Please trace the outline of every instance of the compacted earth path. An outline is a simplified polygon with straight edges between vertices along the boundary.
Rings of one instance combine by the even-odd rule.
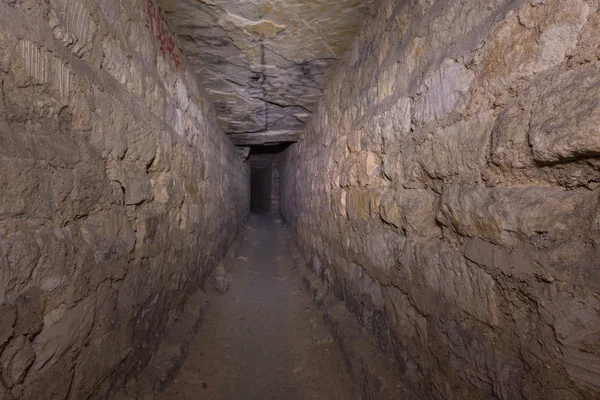
[[[242,237],[234,264],[231,268],[231,283],[226,294],[212,296],[211,305],[199,331],[190,345],[185,363],[170,386],[157,398],[162,399],[225,399],[229,400],[278,399],[361,399],[360,392],[347,373],[342,355],[325,326],[321,314],[302,287],[302,282],[293,270],[293,261],[288,250],[281,221],[269,215],[252,215]]]

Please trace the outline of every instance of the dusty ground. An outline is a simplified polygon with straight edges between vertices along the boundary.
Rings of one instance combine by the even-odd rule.
[[[242,400],[262,399],[360,399],[359,390],[347,374],[342,356],[322,320],[321,315],[302,286],[300,279],[293,271],[293,263],[286,246],[281,222],[271,216],[251,216],[238,251],[239,256],[231,267],[231,284],[226,294],[212,296],[211,305],[200,330],[190,346],[187,359],[174,381],[157,399],[212,399]]]

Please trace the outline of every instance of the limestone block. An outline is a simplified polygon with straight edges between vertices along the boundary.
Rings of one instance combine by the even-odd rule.
[[[443,52],[447,47],[454,46],[459,43],[463,46],[472,46],[484,37],[491,24],[490,21],[502,19],[505,15],[506,11],[506,7],[510,0],[491,0],[487,3],[475,2],[464,2],[450,3],[444,6],[443,12],[436,12],[434,7],[423,15],[421,18],[427,18],[427,35],[428,48],[437,52]],[[434,1],[420,1],[422,7],[428,7],[436,1]],[[439,8],[439,2],[435,5]],[[464,10],[468,6],[468,11]],[[463,43],[467,41],[468,44]]]
[[[93,395],[97,387],[102,387],[102,376],[106,376],[116,369],[124,363],[128,363],[127,357],[131,355],[133,340],[132,336],[129,332],[130,326],[124,324],[118,329],[112,328],[109,332],[98,338],[93,336],[88,345],[81,348],[77,358],[77,367],[74,372],[72,380],[70,383],[70,393],[76,398],[85,398]],[[111,342],[111,351],[109,352],[102,349],[105,342]]]
[[[150,257],[157,257],[165,251],[160,246],[167,246],[167,239],[169,232],[165,229],[161,223],[162,215],[162,210],[153,208],[145,210],[138,215],[134,229],[136,235],[135,246],[135,253],[137,258]]]
[[[449,358],[450,364],[463,379],[490,396],[503,400],[520,400],[524,399],[522,381],[525,370],[522,360],[511,354],[507,354],[501,349],[489,338],[475,331],[462,321],[448,320],[443,322],[441,341],[449,351]],[[456,392],[452,389],[447,391],[447,396],[453,396]]]
[[[0,384],[0,398],[9,400],[13,400],[14,398],[14,397],[11,392],[10,394],[9,388],[5,387],[5,385],[1,383]]]
[[[389,273],[395,268],[397,248],[402,247],[403,237],[391,230],[378,225],[373,225],[371,230],[367,233],[348,229],[344,244],[345,248],[352,256],[353,261],[362,266],[372,278],[378,281],[383,285],[389,284]]]
[[[463,256],[455,252],[445,242],[429,241],[417,247],[416,258],[417,264],[413,266],[413,273],[417,279],[422,280],[426,287],[435,292],[440,294],[444,300],[451,304],[455,304],[460,310],[483,322],[494,325],[498,322],[498,314],[495,290],[495,280],[481,268],[469,266]]]
[[[382,197],[384,192],[384,189],[377,187],[368,187],[369,193],[370,213],[371,217],[375,218],[379,215],[380,211]]]
[[[387,153],[389,147],[393,147],[395,143],[401,141],[410,131],[412,119],[412,101],[407,97],[402,97],[389,110],[380,115],[379,121],[384,142],[384,151]]]
[[[110,160],[117,159],[121,159],[124,155],[127,148],[127,142],[124,133],[128,124],[129,119],[126,113],[126,108],[107,93],[101,92],[97,87],[93,87],[93,93],[95,100],[95,105],[94,112],[92,116],[92,131],[90,135],[90,142],[104,158]]]
[[[226,293],[229,288],[231,277],[226,271],[222,265],[218,265],[215,271],[214,284],[216,290],[220,293]]]
[[[133,94],[140,94],[141,86],[141,80],[140,71],[137,70],[135,64],[131,62],[124,50],[115,40],[109,37],[106,37],[103,42],[102,47],[104,54],[104,58],[102,64],[102,69],[106,70],[110,75],[125,87]]]
[[[365,221],[370,218],[370,214],[371,208],[369,190],[360,188],[352,188],[347,191],[346,196],[346,200],[348,215],[351,220],[363,220]]]
[[[402,228],[404,225],[404,215],[403,211],[398,203],[395,199],[393,190],[389,190],[384,193],[381,201],[380,210],[380,214],[382,219],[386,222],[398,228]]]
[[[120,183],[123,189],[124,199],[126,205],[133,205],[141,203],[152,198],[152,194],[149,177],[147,175],[144,169],[137,164],[126,162],[115,162],[113,163],[107,163],[107,172],[111,179]]]
[[[373,185],[377,183],[381,174],[381,168],[382,162],[381,157],[379,154],[372,152],[366,152],[359,155],[360,168],[359,181],[361,185]]]
[[[27,136],[15,135],[8,133],[8,129],[0,129],[0,156],[4,157],[21,158],[32,158],[29,142]]]
[[[422,166],[429,175],[436,178],[448,178],[457,176],[462,180],[472,181],[486,165],[486,158],[488,151],[494,119],[491,112],[483,112],[466,121],[462,121],[447,128],[439,128],[421,147],[419,153]]]
[[[388,148],[383,156],[382,163],[382,171],[385,177],[391,181],[397,180],[401,182],[404,177],[403,171],[402,154],[401,146],[395,146],[392,148]]]
[[[372,152],[381,153],[383,150],[383,138],[381,133],[381,129],[380,122],[381,116],[377,116],[373,118],[364,118],[362,126],[361,145],[361,149],[367,152]],[[331,133],[335,136],[335,131]]]
[[[72,365],[68,357],[62,357],[52,361],[47,368],[43,368],[39,370],[33,369],[36,367],[35,362],[29,370],[23,383],[19,386],[23,394],[23,398],[44,398],[50,394],[57,396],[60,398],[66,398],[69,394],[70,384],[73,372],[70,367]],[[63,355],[62,351],[59,355]],[[35,344],[33,346],[35,351]]]
[[[98,8],[106,20],[111,22],[119,20],[120,5],[118,0],[107,0],[98,4]]]
[[[340,175],[340,185],[343,187],[354,186],[358,185],[359,179],[359,167],[357,157],[351,157],[348,157],[342,161]]]
[[[73,131],[82,131],[89,132],[92,128],[92,118],[93,110],[91,92],[91,87],[89,86],[85,88],[85,93],[75,92],[69,99],[69,107],[73,110],[72,115],[72,127]]]
[[[0,358],[0,365],[2,368],[3,374],[2,374],[4,382],[10,387],[22,382],[26,372],[33,362],[35,357],[35,354],[30,342],[25,336],[18,336],[10,341]]]
[[[202,215],[202,211],[203,209],[201,205],[194,203],[190,203],[188,204],[187,205],[187,218],[188,222],[193,228],[197,228],[199,223],[200,223]]]
[[[358,290],[360,294],[367,297],[372,304],[375,308],[382,309],[384,305],[383,293],[381,284],[377,281],[373,279],[367,274],[363,273],[360,280],[358,282]]]
[[[145,89],[146,95],[144,98],[145,103],[150,110],[152,114],[160,118],[165,115],[166,99],[166,95],[165,91],[160,84],[156,81],[150,82],[151,76],[146,76],[146,82]]]
[[[588,22],[584,26],[577,44],[577,48],[573,60],[574,63],[579,64],[586,62],[594,61],[600,55],[598,51],[599,45],[595,39],[600,35],[600,13],[596,12],[595,13],[591,12],[588,18]]]
[[[516,248],[509,250],[478,238],[468,239],[465,248],[465,257],[481,266],[485,266],[497,269],[507,276],[511,276],[527,278],[532,276],[538,271],[531,254],[522,248]]]
[[[66,227],[61,229],[46,229],[35,232],[34,236],[39,249],[40,258],[37,262],[29,281],[26,281],[29,290],[33,297],[32,301],[25,304],[21,307],[25,315],[30,316],[22,322],[30,321],[30,325],[22,327],[22,331],[35,332],[37,329],[36,311],[39,307],[35,304],[38,300],[34,299],[39,295],[35,294],[36,287],[43,292],[50,293],[58,289],[62,288],[69,283],[75,268],[75,264],[73,260],[75,253],[75,245],[70,227]]]
[[[18,292],[23,286],[28,284],[32,274],[40,258],[42,251],[41,246],[36,237],[25,232],[16,232],[5,241],[9,250],[6,253],[7,268],[3,269],[2,278],[0,285],[4,286],[4,291],[5,295],[9,295],[14,292]]]
[[[398,334],[398,339],[406,345],[413,343],[412,338],[420,338],[423,342],[427,342],[428,335],[427,330],[427,318],[419,313],[417,309],[411,304],[409,296],[394,286],[387,286],[384,291],[386,308],[393,311],[390,314],[392,323]]]
[[[14,303],[17,308],[17,319],[14,328],[15,336],[24,335],[31,337],[39,332],[42,328],[43,306],[41,296],[42,290],[34,286],[26,289],[19,294]]]
[[[173,145],[171,135],[166,132],[162,131],[158,133],[158,142],[157,147],[155,151],[155,156],[150,167],[149,166],[148,172],[165,172],[169,170],[171,166],[170,164],[171,158],[173,151]]]
[[[557,293],[548,295],[541,303],[544,311],[547,312],[556,334],[562,354],[564,367],[571,378],[581,385],[592,389],[596,391],[600,390],[600,354],[599,347],[600,343],[598,334],[600,333],[600,303],[596,297],[584,297],[563,291],[557,291]]]
[[[22,71],[36,83],[49,83],[51,78],[51,64],[54,60],[47,52],[42,49],[36,44],[30,41],[23,40],[19,44],[18,48],[21,64],[15,68],[18,75]]]
[[[73,172],[73,189],[68,198],[75,214],[80,216],[89,214],[91,210],[98,206],[103,200],[103,198],[107,198],[110,191],[110,182],[107,176],[102,163],[95,160],[92,162],[78,163]]]
[[[125,156],[126,159],[144,166],[150,166],[152,163],[156,155],[158,132],[154,129],[140,126],[130,127],[125,132],[127,143],[127,148]]]
[[[530,107],[524,107],[517,103],[510,105],[503,110],[498,117],[492,133],[491,158],[495,164],[505,168],[524,168],[532,165],[533,161],[528,136],[529,123],[531,118],[531,111]]]
[[[353,130],[348,133],[347,140],[347,144],[348,148],[351,152],[356,153],[360,152],[362,148],[361,145],[362,138],[363,134],[362,130]]]
[[[2,305],[0,308],[0,350],[4,345],[13,335],[13,326],[15,322],[16,318],[16,308],[11,305]]]
[[[582,0],[558,1],[545,2],[536,4],[526,3],[516,12],[509,12],[504,20],[496,26],[486,40],[490,47],[485,51],[483,77],[491,83],[493,90],[503,91],[518,78],[532,75],[548,69],[564,61],[566,56],[570,54],[575,48],[579,34],[585,23],[590,10],[589,6]]]
[[[562,2],[549,13],[551,15],[541,20],[543,29],[539,42],[542,47],[540,58],[538,62],[545,67],[553,66],[563,61],[565,58],[576,46],[579,34],[587,20],[591,8],[582,0],[568,0]]]
[[[600,68],[594,65],[590,65],[572,71],[562,75],[552,77],[547,86],[541,89],[538,102],[535,107],[529,133],[529,138],[535,159],[540,162],[548,163],[600,155],[600,138],[597,128],[600,123]]]
[[[439,235],[440,230],[436,223],[437,197],[431,192],[427,190],[411,189],[398,189],[394,191],[388,191],[383,197],[381,204],[381,215],[384,221],[404,230],[408,234],[422,236],[435,236]]]
[[[89,297],[78,304],[74,307],[70,308],[64,304],[53,310],[44,316],[44,324],[42,330],[35,338],[32,344],[35,354],[35,361],[31,368],[31,372],[36,372],[43,368],[49,368],[54,364],[58,362],[66,351],[79,349],[83,344],[92,327],[94,319],[94,301],[93,297]]]
[[[436,223],[435,216],[438,205],[438,199],[433,193],[427,190],[403,190],[401,189],[396,191],[395,196],[396,201],[399,203],[404,211],[404,217],[405,223],[404,228],[407,233],[422,236],[437,236],[439,233],[439,228]]]
[[[161,173],[157,174],[151,178],[151,183],[153,191],[153,197],[154,201],[163,204],[167,204],[171,197],[173,189],[173,178],[171,174],[167,172],[168,173]]]
[[[33,218],[50,219],[55,209],[52,199],[52,188],[50,188],[50,172],[46,169],[36,168],[34,160],[16,159],[8,159],[0,158],[0,192],[2,195],[0,198],[0,215],[5,217],[26,216]]]
[[[50,166],[60,168],[73,168],[81,159],[78,141],[69,136],[34,136],[28,139],[29,148],[34,159],[46,161]]]
[[[381,103],[387,98],[393,95],[395,91],[396,87],[397,72],[399,67],[398,63],[394,63],[388,68],[382,71],[379,76],[378,83],[378,92],[377,90],[378,98],[378,102]]]
[[[465,65],[450,59],[446,59],[442,64],[438,70],[426,77],[420,89],[421,94],[416,100],[413,113],[415,121],[424,123],[441,118],[456,108],[469,88],[474,77],[474,73],[465,67]]]
[[[81,226],[81,234],[86,243],[94,249],[94,258],[97,263],[107,262],[125,257],[133,250],[136,238],[133,229],[125,216],[117,210],[101,213],[91,216],[84,221]]]
[[[347,217],[346,197],[346,190],[341,188],[337,188],[339,189],[334,189],[331,196],[332,200],[331,199],[332,208],[335,214],[343,217]]]
[[[80,57],[89,52],[90,52],[94,36],[97,30],[97,26],[91,17],[89,11],[80,1],[74,0],[53,0],[48,22],[50,27],[53,31],[55,38],[61,42],[75,54]]]
[[[472,187],[455,185],[446,189],[443,194],[441,210],[438,214],[438,220],[443,224],[456,230],[459,234],[470,237],[479,237],[497,244],[507,244],[530,239],[536,235],[544,233],[555,239],[572,237],[573,233],[584,231],[591,228],[592,217],[597,209],[598,201],[597,194],[589,191],[569,191],[562,188],[542,187],[489,188],[483,187]]]

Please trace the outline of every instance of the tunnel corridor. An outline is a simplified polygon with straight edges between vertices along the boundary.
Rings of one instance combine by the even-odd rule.
[[[0,400],[334,399],[396,400],[590,400],[600,398],[600,6],[599,0],[0,0]]]
[[[271,198],[272,176],[272,169],[269,167],[265,167],[261,168],[253,168],[251,174],[251,212],[258,213],[262,212],[267,214],[271,209]]]

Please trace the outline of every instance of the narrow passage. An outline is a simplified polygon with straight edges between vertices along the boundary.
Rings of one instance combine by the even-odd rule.
[[[196,337],[190,346],[186,361],[170,387],[160,396],[160,400],[173,399],[249,400],[258,399],[361,399],[360,392],[348,374],[341,354],[322,319],[322,315],[303,288],[301,280],[293,271],[293,261],[287,249],[281,221],[269,215],[252,215],[244,233],[232,271],[231,284],[226,294],[212,296],[211,306]]]

